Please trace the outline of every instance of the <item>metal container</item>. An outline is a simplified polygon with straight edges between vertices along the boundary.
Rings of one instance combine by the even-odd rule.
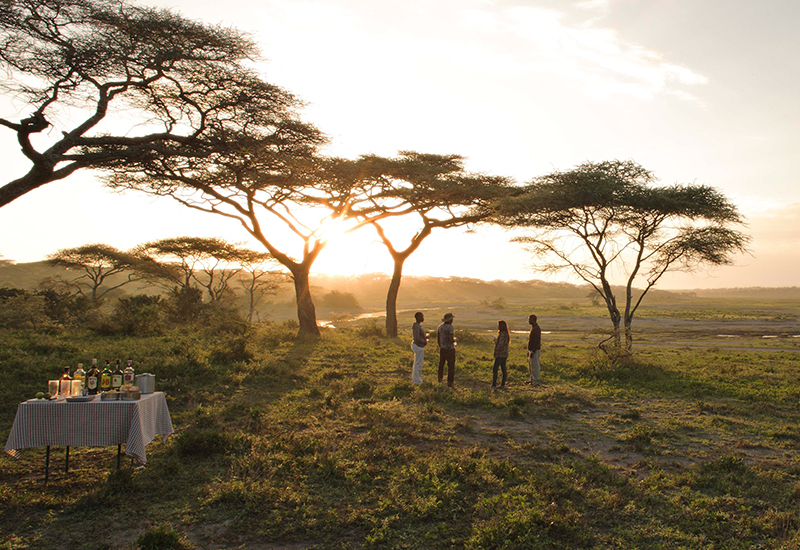
[[[139,400],[141,396],[141,392],[128,391],[130,392],[125,392],[121,393],[121,399],[124,400]]]
[[[141,394],[149,394],[155,392],[155,375],[148,373],[136,375],[135,380],[136,385],[140,389]]]
[[[104,392],[99,395],[101,395],[101,399],[102,401],[111,400],[119,400],[120,398],[120,392],[109,391],[108,392]]]

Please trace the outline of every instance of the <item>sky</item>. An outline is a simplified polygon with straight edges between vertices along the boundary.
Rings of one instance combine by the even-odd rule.
[[[285,88],[307,102],[301,116],[331,137],[327,153],[350,157],[371,153],[391,156],[402,150],[464,155],[468,170],[511,177],[520,183],[556,170],[568,170],[586,161],[633,160],[654,173],[662,183],[707,184],[724,193],[746,217],[751,253],[735,257],[735,264],[702,272],[667,274],[658,287],[670,289],[800,285],[800,104],[795,97],[800,86],[800,34],[800,3],[793,0],[563,0],[225,0],[151,0],[143,4],[173,9],[188,17],[244,30],[258,42],[264,59],[257,64],[265,79]],[[104,188],[86,171],[48,185],[0,209],[0,256],[19,262],[36,261],[57,250],[98,241],[125,249],[149,240],[183,235],[216,236],[248,244],[246,232],[233,222],[133,193],[118,195]],[[440,229],[406,262],[405,275],[457,276],[490,279],[555,279],[535,272],[536,260],[498,228],[480,227],[470,232]],[[315,264],[314,271],[347,274],[391,270],[389,255],[368,229],[331,243]],[[27,169],[11,133],[0,128],[5,175],[19,176]],[[25,108],[0,98],[0,117],[18,118]]]

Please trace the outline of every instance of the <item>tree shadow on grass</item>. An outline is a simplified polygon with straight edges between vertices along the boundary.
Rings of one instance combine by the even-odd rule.
[[[576,368],[574,373],[579,378],[590,382],[603,384],[615,389],[648,394],[654,397],[678,397],[686,399],[716,398],[721,399],[743,399],[741,389],[730,386],[724,386],[692,374],[672,370],[656,365],[631,360],[626,362],[612,365],[601,361],[595,361]]]

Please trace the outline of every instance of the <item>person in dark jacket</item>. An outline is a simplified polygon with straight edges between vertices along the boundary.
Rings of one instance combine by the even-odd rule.
[[[536,315],[530,315],[528,321],[531,326],[527,348],[528,354],[530,379],[529,383],[535,385],[540,384],[540,362],[541,340],[541,330],[538,324]]]
[[[503,319],[498,322],[498,332],[495,341],[492,389],[497,387],[498,368],[502,369],[502,378],[500,388],[504,388],[507,377],[507,360],[509,353],[510,334],[507,324]]]
[[[454,315],[451,313],[447,313],[442,320],[442,324],[437,328],[437,339],[440,350],[439,364],[438,369],[438,380],[440,384],[443,380],[445,361],[448,366],[447,381],[448,387],[454,387],[455,356],[455,334],[453,325]]]

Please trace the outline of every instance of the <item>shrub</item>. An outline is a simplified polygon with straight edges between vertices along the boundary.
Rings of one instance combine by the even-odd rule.
[[[119,327],[119,332],[129,335],[149,335],[161,333],[164,328],[163,318],[164,312],[164,306],[160,295],[137,295],[126,298],[120,298],[115,306],[111,321]]]
[[[467,329],[456,329],[455,334],[457,342],[464,344],[486,343],[488,340],[484,337],[476,334]]]
[[[176,448],[177,453],[182,457],[201,456],[209,456],[226,453],[231,448],[231,441],[227,435],[212,428],[200,428],[196,429],[192,429],[182,433],[177,439]]]
[[[509,418],[514,419],[519,419],[523,417],[523,408],[519,404],[515,403],[511,403],[508,407],[508,414]]]
[[[185,539],[183,536],[168,525],[161,525],[149,529],[140,534],[137,540],[137,545],[140,550],[187,550],[195,547]]]
[[[358,336],[365,337],[383,337],[385,333],[382,327],[378,323],[375,319],[369,319],[358,328],[356,332]]]
[[[101,491],[101,495],[106,498],[115,497],[122,495],[129,495],[136,490],[136,484],[133,475],[133,470],[127,468],[111,471],[108,475],[107,480]]]
[[[325,308],[339,310],[360,310],[362,309],[355,296],[351,293],[342,292],[334,290],[322,297],[321,302]]]
[[[0,328],[23,329],[37,329],[49,324],[50,320],[45,312],[45,304],[42,296],[33,296],[24,291],[12,292],[18,289],[0,289]]]
[[[365,380],[357,380],[354,385],[351,393],[354,398],[367,398],[372,395],[373,389],[370,383]]]
[[[190,322],[197,319],[202,312],[204,305],[202,301],[202,291],[196,288],[186,287],[181,288],[176,288],[172,290],[165,304],[171,322],[181,324]]]

